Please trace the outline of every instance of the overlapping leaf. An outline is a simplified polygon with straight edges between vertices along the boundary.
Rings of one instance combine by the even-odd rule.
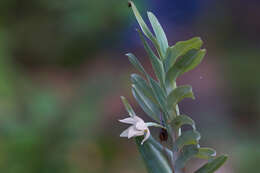
[[[174,65],[174,64],[178,57],[182,56],[188,52],[189,50],[196,49],[200,49],[200,46],[201,48],[203,42],[202,41],[199,37],[195,37],[186,41],[181,41],[177,42],[174,46],[170,47],[167,49],[166,58],[164,62],[166,72],[167,71]]]
[[[198,149],[197,145],[186,145],[188,146],[184,146],[181,152],[181,153],[177,159],[175,163],[175,168],[177,171],[185,167],[185,164],[198,153],[199,149]]]
[[[206,159],[210,159],[216,156],[216,151],[214,149],[206,147],[202,147],[200,148],[199,149],[199,150],[196,156],[197,158]]]
[[[145,36],[152,41],[153,44],[157,50],[160,56],[162,56],[162,54],[160,48],[160,47],[157,40],[151,32],[141,16],[139,12],[136,7],[132,1],[129,1],[129,3],[130,3],[134,14],[141,29]]]
[[[163,64],[159,59],[154,53],[147,42],[146,41],[143,36],[141,32],[139,30],[138,32],[142,41],[144,45],[144,47],[148,55],[150,60],[155,73],[157,77],[160,82],[161,86],[163,86],[164,85],[165,75]]]
[[[133,109],[125,97],[121,96],[121,99],[123,103],[125,108],[131,117],[135,116],[136,115]]]
[[[174,107],[181,101],[185,98],[190,98],[195,99],[194,95],[192,91],[192,87],[188,85],[182,85],[184,86],[180,86],[171,91],[169,95],[168,94],[167,99],[168,107]]]
[[[131,80],[132,82],[136,87],[140,91],[147,97],[152,101],[156,103],[157,102],[155,98],[154,94],[151,88],[147,83],[145,79],[144,78],[137,74],[132,74],[131,76]]]
[[[196,171],[194,172],[197,173],[213,173],[217,170],[226,162],[227,158],[227,156],[225,155],[221,155],[223,156],[220,156],[211,161],[204,165]]]
[[[192,144],[196,145],[200,139],[200,133],[195,130],[189,130],[191,131],[186,131],[182,133],[180,137],[178,137],[173,146],[173,151],[175,151],[175,152],[179,150],[183,147],[187,145],[191,145]]]
[[[147,74],[144,68],[140,62],[134,54],[130,53],[129,53],[125,55],[129,57],[128,58],[132,65],[142,73],[142,74],[147,75]]]
[[[185,72],[187,72],[190,70],[191,70],[199,64],[203,58],[206,52],[206,50],[205,49],[199,50],[193,49],[189,51],[173,65],[169,70],[166,75],[166,85],[172,85],[170,84],[177,80],[176,79],[176,78]]]
[[[156,38],[160,47],[160,49],[162,53],[162,58],[164,58],[166,53],[167,48],[169,47],[168,45],[168,41],[166,37],[165,33],[161,25],[156,17],[153,13],[149,12],[148,13],[148,17],[152,26],[154,32],[156,36]]]
[[[173,123],[171,123],[174,129],[177,130],[182,126],[184,125],[188,125],[192,126],[194,130],[196,129],[195,124],[195,123],[189,116],[185,115],[180,115],[176,117],[175,117],[172,122]]]
[[[147,97],[134,85],[132,85],[132,93],[134,97],[141,107],[146,114],[150,116],[150,117],[158,122],[160,122],[160,117],[159,117],[161,114],[159,107],[154,103]]]
[[[163,153],[154,146],[150,140],[152,139],[148,139],[143,145],[141,145],[142,137],[137,137],[136,140],[139,152],[140,152],[149,173],[172,173],[172,171]]]

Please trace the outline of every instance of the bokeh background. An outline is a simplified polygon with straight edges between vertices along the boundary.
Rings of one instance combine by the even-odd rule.
[[[7,173],[133,173],[145,172],[144,166],[133,141],[119,138],[119,134],[126,126],[120,124],[117,120],[127,115],[120,100],[120,95],[126,96],[142,118],[148,119],[141,110],[131,96],[129,75],[137,71],[130,64],[124,54],[130,52],[135,53],[150,72],[151,67],[135,30],[138,26],[126,0],[64,0],[60,1],[48,0],[0,0],[0,171]],[[206,58],[200,66],[192,72],[187,73],[179,80],[177,84],[191,84],[195,93],[196,100],[186,100],[180,104],[181,112],[186,113],[196,120],[198,128],[202,135],[201,145],[216,148],[219,154],[228,153],[229,161],[217,173],[252,173],[259,172],[260,152],[259,146],[260,142],[259,134],[260,128],[260,46],[260,1],[252,0],[135,0],[136,4],[144,16],[147,10],[154,12],[162,24],[168,37],[171,46],[177,41],[189,39],[194,36],[200,36],[204,42],[204,46],[208,51]],[[191,160],[188,171],[202,163],[198,160]],[[159,135],[154,131],[155,136]]]

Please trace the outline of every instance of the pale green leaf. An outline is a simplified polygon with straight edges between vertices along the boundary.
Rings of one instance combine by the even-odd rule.
[[[138,32],[140,37],[144,45],[144,47],[146,51],[151,62],[153,68],[158,80],[159,80],[162,87],[164,84],[165,76],[164,76],[165,74],[163,64],[160,60],[154,53],[147,42],[146,41],[143,36],[141,32],[139,30]]]
[[[178,171],[185,167],[186,163],[198,153],[198,149],[197,145],[186,145],[188,146],[184,146],[182,150],[175,163],[175,170]]]
[[[227,158],[227,156],[226,155],[222,155],[207,163],[197,170],[195,173],[213,173],[218,169],[226,162]]]
[[[134,54],[130,53],[129,53],[125,55],[129,57],[128,58],[132,65],[142,73],[142,74],[147,75],[147,74],[144,68]]]
[[[210,159],[216,156],[216,151],[214,149],[206,147],[201,147],[200,149],[199,147],[199,151],[196,156],[197,157],[203,159]]]
[[[164,154],[162,151],[158,150],[158,146],[156,149],[156,147],[151,141],[151,136],[142,146],[141,143],[143,137],[136,137],[136,143],[139,151],[145,163],[147,169],[149,173],[172,173],[172,171],[168,163],[167,158],[165,158]]]
[[[173,151],[177,151],[181,149],[182,147],[186,145],[190,145],[192,144],[196,145],[200,139],[200,133],[195,130],[189,130],[191,131],[186,131],[182,133],[180,137],[178,137],[173,146]]]
[[[152,41],[152,42],[160,56],[162,56],[162,52],[161,51],[157,40],[151,32],[141,16],[138,10],[132,1],[129,1],[129,3],[130,3],[135,16],[140,27],[145,36]]]
[[[156,104],[155,104],[147,97],[134,85],[132,85],[132,93],[134,97],[141,107],[145,113],[153,119],[157,121],[158,122],[160,122],[160,117],[161,113],[159,108],[158,108]]]
[[[129,1],[130,4],[131,2],[131,7],[133,11],[139,25],[144,34],[152,41],[156,39],[154,37],[153,35],[144,21],[135,5],[132,1]]]
[[[157,102],[154,95],[152,90],[150,86],[147,83],[144,78],[137,74],[131,74],[131,79],[132,83],[137,87],[135,88],[139,88],[137,89],[143,93],[143,94],[154,102],[157,103]]]
[[[124,96],[121,96],[121,99],[123,103],[125,108],[131,117],[135,116],[136,115],[133,109],[127,100]]]
[[[171,91],[167,98],[168,107],[174,107],[174,109],[176,105],[185,98],[190,98],[195,99],[195,98],[192,91],[192,87],[188,85],[182,85],[184,86],[179,86]]]
[[[182,73],[187,72],[193,69],[199,65],[203,59],[206,53],[206,49],[201,49],[196,56],[196,58],[195,56],[189,64],[188,62],[186,66],[185,67],[185,68]]]
[[[174,129],[178,130],[178,129],[182,127],[180,126],[187,125],[191,125],[195,131],[195,123],[189,116],[185,115],[180,115],[176,117],[175,117],[172,122],[171,124],[172,124]]]
[[[153,92],[156,99],[161,108],[164,112],[165,113],[167,113],[166,95],[162,88],[159,85],[156,81],[151,78],[148,79]]]
[[[203,43],[201,39],[199,37],[195,37],[193,38],[185,41],[181,41],[177,42],[174,46],[168,48],[166,53],[166,57],[164,65],[165,65],[165,70],[167,71],[173,66],[176,61],[178,57],[182,56],[188,52],[189,50],[196,49],[200,49]]]
[[[148,17],[152,26],[153,30],[155,34],[162,53],[163,59],[165,58],[166,51],[169,46],[168,45],[168,41],[167,39],[164,31],[158,20],[154,14],[150,12],[148,12]]]
[[[166,85],[169,86],[175,81],[176,81],[176,78],[185,72],[186,72],[193,69],[194,68],[200,63],[204,56],[206,52],[205,49],[201,50],[197,50],[193,49],[188,52],[173,65],[167,73],[166,76]]]

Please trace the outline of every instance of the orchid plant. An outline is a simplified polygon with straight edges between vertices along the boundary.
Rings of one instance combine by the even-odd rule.
[[[154,120],[154,122],[144,122],[135,112],[125,97],[121,97],[124,105],[130,117],[120,120],[121,123],[131,124],[131,126],[121,133],[120,137],[125,137],[130,138],[134,137],[139,151],[142,156],[149,173],[184,173],[187,162],[192,158],[206,159],[208,161],[194,172],[197,173],[212,173],[222,166],[227,159],[227,155],[216,156],[216,150],[206,147],[199,146],[200,134],[196,129],[195,123],[188,115],[180,114],[177,104],[185,98],[190,98],[195,99],[191,86],[187,85],[177,86],[176,79],[186,72],[191,70],[200,64],[206,52],[206,49],[201,49],[202,41],[198,36],[185,41],[181,41],[170,47],[162,27],[153,13],[148,12],[148,17],[152,27],[154,35],[150,30],[142,18],[136,7],[131,0],[129,4],[133,11],[141,30],[137,30],[150,60],[157,79],[153,79],[146,71],[134,54],[130,53],[126,54],[133,65],[141,74],[131,74],[132,90],[132,94],[144,112]],[[160,140],[156,140],[151,134],[149,128],[151,126],[161,128],[159,136]],[[156,51],[155,53],[146,40],[150,40]],[[183,131],[183,126],[190,126],[189,130]]]

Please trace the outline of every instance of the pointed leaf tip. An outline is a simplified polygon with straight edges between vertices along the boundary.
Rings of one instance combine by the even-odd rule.
[[[124,96],[121,96],[121,99],[123,103],[125,108],[130,116],[133,117],[136,115],[133,109],[127,100]]]
[[[147,14],[151,24],[157,40],[159,45],[163,60],[164,58],[165,60],[165,56],[168,46],[169,48],[168,44],[168,41],[165,33],[161,25],[156,17],[153,13],[148,11]]]
[[[224,155],[220,156],[211,161],[210,161],[197,170],[195,173],[213,173],[221,167],[226,161],[228,157],[226,156],[228,155]]]

